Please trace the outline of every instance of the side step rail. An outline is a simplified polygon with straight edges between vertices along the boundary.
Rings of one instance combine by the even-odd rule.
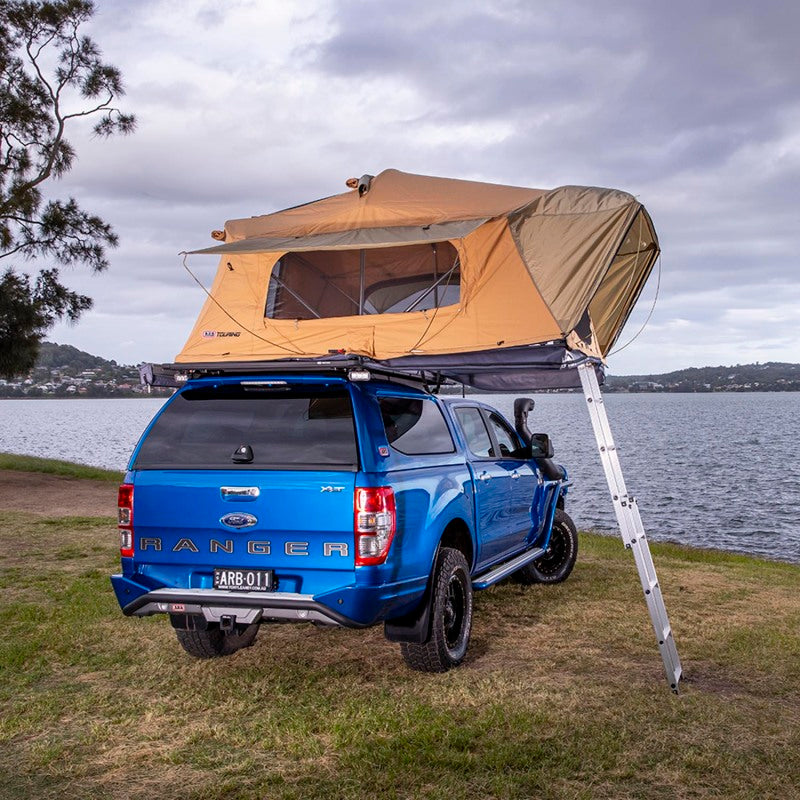
[[[617,451],[610,428],[602,395],[592,363],[584,363],[577,368],[579,374],[620,531],[625,547],[632,550],[670,688],[677,694],[682,673],[681,665],[653,561],[636,500],[627,491]]]
[[[527,564],[543,555],[546,551],[541,548],[535,548],[525,552],[509,561],[503,563],[488,572],[481,575],[475,578],[472,583],[474,589],[479,590],[487,588],[512,574]]]

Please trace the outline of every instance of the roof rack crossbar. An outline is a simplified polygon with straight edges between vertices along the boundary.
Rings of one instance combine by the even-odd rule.
[[[436,385],[440,384],[442,376],[432,371],[419,369],[395,369],[369,361],[357,356],[334,360],[296,361],[242,362],[178,364],[144,364],[139,367],[141,383],[147,386],[163,386],[175,388],[181,386],[188,380],[209,377],[262,374],[293,373],[314,373],[322,375],[340,375],[354,369],[368,369],[371,373],[385,377]]]

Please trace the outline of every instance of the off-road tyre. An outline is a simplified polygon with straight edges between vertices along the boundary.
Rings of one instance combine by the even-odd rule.
[[[578,550],[578,536],[576,528],[571,518],[561,509],[556,509],[548,548],[542,556],[523,567],[515,573],[515,578],[520,582],[526,584],[554,584],[562,582],[568,578],[576,561]]]
[[[192,656],[199,659],[207,659],[230,655],[253,644],[260,626],[256,623],[232,632],[223,632],[219,627],[215,626],[206,630],[188,630],[176,629],[175,631],[178,641],[185,651]]]
[[[407,665],[414,670],[439,673],[447,671],[461,663],[466,655],[471,631],[473,610],[473,592],[468,563],[463,553],[455,548],[440,548],[432,580],[431,591],[431,624],[428,639],[422,643],[400,643],[401,653]]]

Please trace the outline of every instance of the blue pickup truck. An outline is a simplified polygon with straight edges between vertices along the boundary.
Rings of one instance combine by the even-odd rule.
[[[530,434],[526,421],[532,400],[516,400],[514,428],[494,409],[471,398],[439,396],[406,377],[345,370],[313,373],[221,374],[190,379],[175,393],[147,428],[134,452],[118,500],[121,572],[110,579],[125,615],[168,614],[182,648],[199,659],[225,655],[252,644],[261,624],[291,621],[358,628],[383,623],[387,639],[399,643],[405,662],[414,669],[441,673],[459,664],[465,658],[471,630],[474,593],[512,575],[524,583],[557,583],[570,575],[577,553],[577,530],[563,507],[568,484],[565,470],[552,461],[552,447],[546,434]]]

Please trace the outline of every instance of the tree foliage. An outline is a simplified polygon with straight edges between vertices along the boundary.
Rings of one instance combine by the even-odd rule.
[[[70,291],[59,282],[57,270],[42,270],[33,284],[27,275],[18,274],[9,268],[0,279],[0,377],[11,379],[20,372],[19,364],[27,365],[25,370],[30,369],[36,361],[42,337],[57,319],[65,317],[74,321],[92,304],[89,298]]]
[[[77,153],[66,137],[69,128],[84,118],[93,118],[93,133],[102,137],[132,132],[136,119],[114,106],[115,99],[124,94],[120,70],[103,61],[98,46],[80,30],[95,12],[91,0],[0,0],[0,260],[14,258],[49,262],[56,265],[40,271],[34,283],[10,270],[5,271],[0,286],[4,296],[0,312],[0,346],[3,374],[19,374],[31,368],[43,334],[58,319],[76,320],[91,304],[90,298],[67,290],[59,281],[58,265],[83,265],[98,273],[108,267],[107,250],[117,246],[118,239],[111,226],[96,215],[84,211],[73,197],[66,200],[45,198],[44,190],[73,166]]]

